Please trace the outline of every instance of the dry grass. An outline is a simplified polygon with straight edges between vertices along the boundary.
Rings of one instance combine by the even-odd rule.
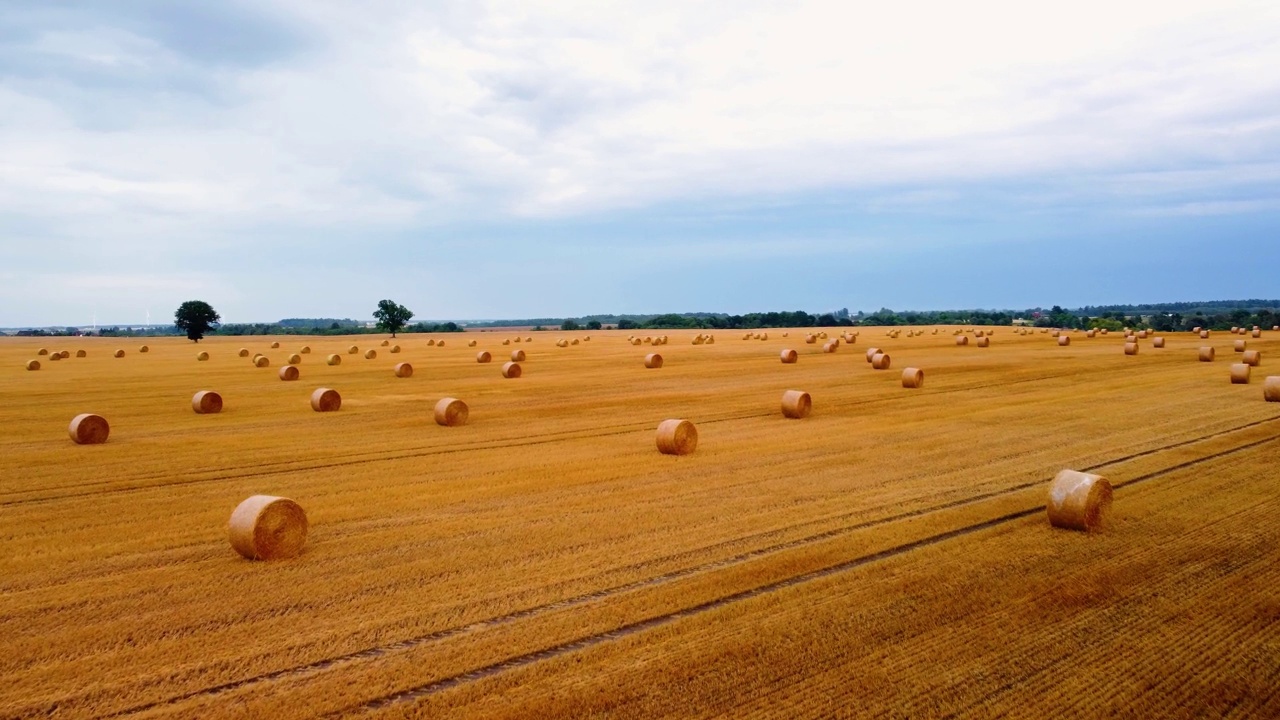
[[[929,384],[904,394],[898,373],[869,372],[863,357],[803,344],[797,366],[779,364],[784,339],[670,345],[663,373],[646,372],[623,333],[599,332],[576,353],[559,353],[543,338],[525,347],[536,371],[512,384],[460,343],[427,349],[426,338],[405,337],[402,356],[420,369],[412,382],[396,381],[390,356],[359,363],[307,365],[307,384],[285,383],[236,357],[235,339],[207,338],[210,361],[192,363],[190,342],[164,339],[117,361],[108,340],[83,339],[89,357],[24,371],[39,346],[23,338],[0,342],[0,675],[0,716],[299,717],[344,713],[461,718],[959,716],[1275,716],[1280,713],[1280,508],[1273,496],[1280,416],[1258,386],[1227,384],[1222,365],[1195,362],[1202,339],[1168,333],[1164,350],[1126,358],[1119,334],[1058,346],[1044,335],[1005,334],[988,352],[959,352],[945,331],[878,341],[882,350],[929,372]],[[227,543],[227,518],[240,501],[257,494],[289,497],[304,506],[311,527],[301,556],[269,564],[243,560]],[[1043,512],[1049,481],[1064,467],[1103,474],[1116,486],[1111,528],[1089,535],[1052,529]],[[689,418],[700,430],[695,454],[665,457],[654,449],[654,429],[665,418]],[[70,418],[88,411],[111,419],[106,444],[77,446],[66,436]],[[809,392],[820,411],[799,423],[779,414],[779,396],[793,386]],[[443,429],[431,420],[437,399],[463,397],[473,411],[466,425]],[[191,395],[212,386],[227,400],[218,416],[192,413]],[[341,392],[341,412],[312,413],[307,398],[318,385]],[[321,358],[363,339],[309,338]],[[1280,339],[1267,334],[1250,345],[1273,354]]]

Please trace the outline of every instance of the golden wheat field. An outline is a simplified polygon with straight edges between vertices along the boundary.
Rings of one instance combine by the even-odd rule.
[[[957,345],[950,328],[897,339],[868,327],[830,353],[795,330],[769,330],[767,341],[717,331],[714,344],[692,345],[693,331],[665,331],[669,345],[631,345],[628,332],[526,333],[518,345],[504,332],[398,337],[399,354],[373,336],[177,339],[0,339],[0,717],[738,718],[907,717],[1280,717],[1280,404],[1263,402],[1262,381],[1280,354],[1280,332],[1247,341],[1263,357],[1249,384],[1230,383],[1234,335],[1169,333],[1163,350],[1141,339],[1137,355],[1125,355],[1123,338],[1074,335],[1065,348],[1047,334],[998,329],[987,347]],[[228,543],[228,517],[243,499],[258,494],[286,496],[304,507],[311,529],[300,557],[273,561],[244,560]],[[1063,467],[1105,475],[1116,488],[1110,524],[1098,534],[1052,529],[1044,516],[1048,483]],[[655,428],[673,417],[692,420],[699,432],[696,453],[676,457],[656,451]],[[110,439],[102,445],[74,445],[67,423],[89,411],[110,421]],[[466,425],[437,426],[432,409],[445,396],[469,405]],[[780,397],[793,388],[811,393],[811,416],[784,419]],[[321,386],[341,393],[339,412],[313,412],[308,399]],[[195,414],[191,396],[205,389],[222,394],[222,413]],[[504,379],[501,368],[514,349],[526,352],[521,378]],[[304,345],[297,382],[281,382],[276,373]],[[874,345],[891,356],[889,370],[873,370],[863,353]],[[924,369],[922,389],[901,387],[906,366]],[[1196,361],[1204,344],[1216,347],[1215,362]],[[644,367],[651,352],[664,356],[662,368]],[[779,360],[784,347],[798,351],[794,365]],[[401,361],[413,364],[410,378],[392,372]],[[39,348],[72,356],[49,362]]]

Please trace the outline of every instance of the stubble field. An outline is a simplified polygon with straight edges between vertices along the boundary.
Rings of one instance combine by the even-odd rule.
[[[950,329],[894,339],[865,327],[856,342],[828,355],[797,330],[756,341],[722,330],[713,345],[690,345],[693,331],[668,332],[669,346],[631,346],[627,332],[526,333],[534,342],[501,346],[505,332],[398,337],[395,355],[374,336],[177,339],[0,339],[0,701],[0,717],[777,717],[1280,717],[1280,404],[1263,402],[1260,385],[1280,351],[1280,332],[1247,341],[1264,356],[1249,386],[1228,383],[1234,335],[1166,334],[1167,347],[1123,355],[1121,338],[1073,335],[1070,347],[1000,327],[988,348],[956,347]],[[312,529],[300,558],[270,562],[245,561],[227,544],[227,518],[240,501],[253,494],[285,495],[305,507]],[[1043,513],[1048,482],[1063,467],[1103,474],[1117,487],[1110,527],[1096,535],[1051,529]],[[693,420],[701,437],[694,455],[666,457],[654,448],[654,429],[667,417]],[[101,414],[112,423],[107,444],[77,447],[67,436],[67,422],[83,411]],[[461,428],[436,426],[431,409],[445,395],[468,402],[471,420]],[[784,420],[778,402],[788,388],[812,393],[813,415]],[[316,414],[307,400],[317,386],[341,392],[341,411]],[[226,400],[220,415],[193,414],[191,396],[214,389]],[[498,367],[516,347],[528,353],[523,378],[502,379]],[[73,353],[33,373],[22,368],[40,347]],[[299,382],[280,382],[275,372],[305,344]],[[891,370],[873,371],[863,355],[873,345],[892,355]],[[923,389],[902,389],[899,373],[908,365],[925,369]],[[267,369],[236,355],[241,346],[271,358]],[[645,369],[644,354],[657,351],[667,360],[662,369]],[[1216,346],[1217,362],[1197,363],[1197,347]],[[411,379],[392,375],[396,362],[413,363]],[[778,361],[784,346],[801,354],[794,366]],[[474,362],[480,348],[494,353],[491,365]]]

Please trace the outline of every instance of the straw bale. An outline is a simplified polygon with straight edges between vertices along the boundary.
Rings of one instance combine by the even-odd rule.
[[[796,363],[798,359],[798,355],[797,351],[787,348],[781,349],[780,356],[781,362],[785,364],[792,364]]]
[[[443,340],[440,340],[436,343],[437,347],[444,347],[445,345],[445,340],[441,339]]]
[[[657,353],[650,353],[645,356],[644,362],[645,368],[655,369],[659,369],[663,367],[663,357]]]
[[[291,365],[287,365],[279,368],[278,372],[278,376],[281,381],[295,381],[299,379],[300,373],[298,367]]]
[[[882,351],[877,347],[871,347],[867,349],[865,354],[866,362],[871,363],[873,358],[877,354]]]
[[[368,360],[377,359],[377,351],[373,349],[368,349],[364,354],[364,358]]]
[[[291,365],[296,365],[301,363],[302,359],[300,354],[291,354],[287,359],[287,363]]]
[[[1198,357],[1200,362],[1212,362],[1215,357],[1215,349],[1210,346],[1203,346],[1199,348]]]
[[[501,371],[503,378],[513,379],[521,377],[522,373],[521,367],[516,361],[511,361],[503,364]]]
[[[470,340],[468,343],[468,347],[476,347],[477,345],[477,341],[475,340]]]
[[[265,356],[260,355],[255,358],[253,363],[255,367],[262,368],[269,367],[270,363],[269,359]]]
[[[967,346],[969,341],[968,335],[958,335],[955,339],[955,344],[958,346]]]
[[[1152,339],[1152,344],[1154,348],[1165,348],[1165,337],[1157,336]]]
[[[556,347],[564,348],[569,346],[567,341],[563,339],[558,339],[555,343]]]
[[[924,375],[923,370],[912,367],[908,367],[903,370],[901,381],[904,388],[911,389],[917,389],[922,387],[924,380]]]
[[[300,350],[300,354],[310,354],[312,351],[310,347],[308,346],[303,346]]]
[[[1243,353],[1241,361],[1245,364],[1255,367],[1260,365],[1261,356],[1259,351],[1255,350],[1249,350]]]
[[[516,362],[522,362],[526,360],[526,353],[522,349],[518,349],[511,352],[511,361]]]
[[[68,429],[70,437],[76,444],[100,444],[106,442],[110,431],[109,423],[104,418],[95,414],[86,413],[75,416],[71,422]]]
[[[659,424],[656,434],[656,444],[659,451],[664,454],[675,455],[685,455],[695,452],[698,441],[698,431],[692,422],[682,419],[668,419]]]
[[[1210,336],[1210,332],[1207,330],[1203,330],[1199,332],[1199,337],[1202,339],[1208,339]]]
[[[238,352],[238,357],[244,358],[250,356],[250,351],[246,348],[240,348]]]
[[[1069,346],[1071,340],[1070,336],[1066,335],[1060,335],[1057,339],[1057,344],[1060,346]]]
[[[381,347],[387,347],[390,345],[390,341],[386,339],[384,339],[380,344]]]
[[[358,354],[359,350],[358,346],[354,345],[350,345],[347,352],[349,354]]]
[[[437,344],[435,339],[431,337],[428,341],[427,345],[433,347]]]
[[[1250,382],[1251,370],[1251,366],[1244,363],[1233,363],[1230,368],[1230,380],[1231,384],[1247,384]]]
[[[207,351],[202,351],[197,353],[196,359],[199,361],[206,361],[209,359],[209,355]]]
[[[821,350],[825,353],[834,353],[838,350],[839,344],[837,340],[832,339],[824,343]]]
[[[149,346],[147,345],[142,345],[139,349],[139,353],[145,353],[149,352]]]
[[[412,365],[407,362],[401,362],[393,365],[393,372],[397,378],[408,378],[412,377],[414,371]]]
[[[526,343],[532,342],[534,338],[530,337],[526,337],[525,340]]]
[[[122,349],[117,349],[114,353],[114,358],[121,358],[125,357],[125,351]]]
[[[579,339],[577,338],[573,338],[570,342],[570,344],[575,346],[580,344],[579,343]]]
[[[315,389],[311,395],[310,402],[312,409],[317,412],[329,412],[338,411],[341,406],[341,396],[337,391],[324,387]]]
[[[47,357],[51,361],[58,361],[62,359],[60,352],[54,352]]]
[[[45,356],[49,354],[49,351],[45,348],[40,348],[37,352],[38,357],[39,356]]]
[[[299,504],[288,498],[262,495],[254,495],[241,502],[232,513],[228,526],[230,544],[240,555],[251,560],[275,560],[292,558],[299,554],[305,544],[308,528],[306,513]]]
[[[41,369],[41,363],[37,360],[33,359],[28,361],[25,365],[26,370],[31,371],[37,371]]]
[[[1138,354],[1139,345],[1135,342],[1127,342],[1124,346],[1124,353],[1127,355],[1134,355]]]
[[[1235,340],[1233,343],[1233,348],[1234,352],[1239,353],[1243,353],[1247,348],[1247,340]]]
[[[83,358],[87,357],[87,351],[81,349],[76,351],[76,358]]]
[[[1251,337],[1256,339],[1261,337],[1261,330],[1255,327],[1251,332]]]
[[[434,409],[434,420],[439,425],[449,427],[466,425],[469,415],[469,409],[465,402],[455,398],[447,397],[438,401]]]
[[[786,390],[782,396],[781,407],[783,416],[790,419],[803,419],[810,415],[812,407],[811,397],[809,393],[797,390]]]
[[[978,348],[983,348],[989,347],[990,343],[990,338],[986,336],[977,338],[976,344]]]
[[[482,364],[491,362],[492,357],[490,351],[479,351],[476,356],[476,362]]]
[[[501,344],[505,346],[510,344],[511,341],[509,339],[505,339],[503,340],[502,340]]]
[[[1268,402],[1280,402],[1280,376],[1272,376],[1264,378],[1263,387],[1264,400]]]
[[[280,347],[280,343],[277,341],[273,341],[270,345],[271,350],[272,349],[277,349]]]
[[[881,352],[873,356],[872,361],[872,367],[876,370],[882,370],[889,369],[891,361],[888,354]]]
[[[332,366],[336,366],[341,364],[342,359],[340,355],[336,354],[330,354],[326,361],[328,365]]]
[[[221,413],[223,406],[223,400],[219,393],[205,390],[197,392],[192,399],[192,407],[194,412],[198,414],[210,414]]]
[[[1053,527],[1088,532],[1105,529],[1112,501],[1112,488],[1110,482],[1102,476],[1064,469],[1056,477],[1050,486],[1047,507],[1048,519]]]

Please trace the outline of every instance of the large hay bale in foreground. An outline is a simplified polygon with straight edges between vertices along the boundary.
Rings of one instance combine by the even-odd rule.
[[[785,348],[780,351],[780,359],[783,364],[795,364],[798,360],[798,353],[793,349]]]
[[[1165,348],[1165,338],[1158,336],[1153,338],[1152,343],[1153,348]]]
[[[521,378],[522,372],[522,368],[516,361],[510,361],[503,364],[501,369],[501,373],[504,378],[511,379]]]
[[[244,358],[250,356],[250,351],[246,348],[240,348],[238,351],[238,357]]]
[[[70,438],[77,444],[100,444],[107,441],[110,431],[109,423],[103,417],[95,414],[86,413],[75,416],[70,423],[68,430]]]
[[[786,390],[782,396],[781,409],[784,417],[792,419],[802,419],[807,417],[811,414],[812,403],[810,394],[806,392],[797,390]]]
[[[121,358],[125,357],[125,351],[122,349],[117,349],[113,354],[115,358]]]
[[[1102,476],[1064,469],[1056,477],[1050,486],[1047,507],[1048,519],[1053,527],[1089,532],[1104,528],[1112,501],[1112,488],[1110,482]]]
[[[882,351],[877,347],[871,347],[867,349],[865,354],[866,362],[871,363],[875,355]]]
[[[407,362],[401,362],[394,365],[393,370],[394,373],[397,378],[408,378],[412,377],[414,370],[411,364]]]
[[[1261,356],[1259,351],[1255,350],[1249,350],[1243,353],[1241,361],[1245,364],[1255,367],[1260,365]]]
[[[1263,390],[1264,400],[1268,402],[1280,402],[1280,376],[1271,376],[1264,379],[1263,386]]]
[[[885,353],[881,352],[872,357],[872,368],[876,370],[884,370],[889,369],[891,362],[890,356]]]
[[[663,367],[664,359],[659,353],[650,353],[645,356],[644,363],[645,367],[651,369],[659,369]]]
[[[299,379],[300,373],[298,367],[291,365],[287,365],[281,367],[278,371],[278,376],[281,381],[295,381]]]
[[[312,394],[310,398],[310,404],[313,410],[317,412],[331,412],[338,411],[341,406],[341,396],[337,391],[327,388],[317,388]]]
[[[511,352],[511,362],[522,362],[526,360],[526,353],[522,349],[518,349]]]
[[[223,408],[223,400],[219,393],[208,390],[196,392],[192,399],[192,407],[194,412],[198,414],[211,414],[220,413]]]
[[[908,367],[903,370],[901,382],[903,387],[909,389],[917,389],[922,387],[924,380],[924,375],[923,370],[912,367]]]
[[[438,401],[434,408],[434,420],[439,425],[449,427],[466,425],[469,415],[469,409],[465,402],[451,397],[446,397]]]
[[[1124,355],[1134,355],[1138,354],[1139,345],[1135,342],[1127,342],[1124,346]]]
[[[209,355],[207,351],[198,352],[196,357],[197,361],[206,361],[209,359]]]
[[[253,363],[255,367],[262,368],[269,367],[270,363],[269,359],[265,356],[260,355],[255,358]]]
[[[657,429],[656,436],[656,444],[659,451],[664,454],[675,455],[686,455],[695,451],[698,443],[698,431],[692,422],[682,419],[669,419],[661,422]]]
[[[1251,373],[1251,366],[1244,363],[1233,363],[1230,368],[1230,380],[1231,384],[1249,384]]]
[[[476,356],[476,362],[482,364],[491,362],[492,357],[490,351],[479,351]]]
[[[37,371],[41,369],[41,363],[37,360],[33,359],[26,362],[25,366],[26,370],[31,371]]]
[[[330,354],[326,360],[327,365],[332,366],[336,366],[341,364],[342,359],[340,355],[334,354]]]
[[[1215,357],[1215,349],[1210,346],[1201,346],[1198,351],[1198,358],[1200,362],[1212,362]]]
[[[254,495],[241,502],[232,513],[228,525],[230,545],[245,558],[253,560],[268,560],[292,558],[298,555],[305,544],[308,528],[307,516],[299,504],[287,498],[262,495]]]

